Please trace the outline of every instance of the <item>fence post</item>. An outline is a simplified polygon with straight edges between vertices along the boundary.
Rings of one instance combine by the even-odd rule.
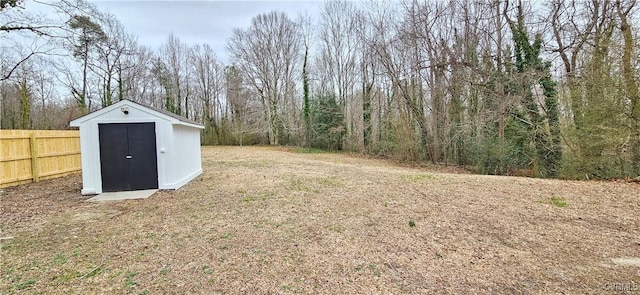
[[[30,138],[31,160],[32,173],[32,177],[34,182],[38,182],[39,180],[39,171],[37,146],[37,142],[35,132],[32,132]]]

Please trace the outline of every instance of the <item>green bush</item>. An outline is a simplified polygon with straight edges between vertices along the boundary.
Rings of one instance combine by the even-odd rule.
[[[506,175],[511,171],[519,169],[530,168],[531,164],[531,159],[527,155],[528,150],[526,146],[523,146],[514,140],[500,139],[496,136],[490,136],[485,138],[473,146],[472,151],[472,158],[475,165],[481,174]]]
[[[342,142],[346,131],[343,113],[334,96],[332,95],[319,95],[311,103],[311,129],[312,135],[308,144],[309,147],[323,149],[334,150],[338,150],[342,149]]]

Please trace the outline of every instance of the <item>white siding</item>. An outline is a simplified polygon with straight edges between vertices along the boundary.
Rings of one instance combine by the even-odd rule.
[[[171,157],[173,163],[172,168],[168,170],[171,174],[170,181],[170,185],[178,186],[178,187],[183,185],[197,176],[202,173],[200,145],[200,133],[198,129],[177,125],[173,125],[173,153]]]

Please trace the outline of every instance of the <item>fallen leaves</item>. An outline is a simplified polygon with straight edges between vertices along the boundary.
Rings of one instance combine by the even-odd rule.
[[[149,199],[100,204],[84,202],[79,175],[2,189],[1,237],[14,237],[1,239],[1,293],[199,293],[203,294],[286,293],[504,293],[600,293],[606,284],[637,280],[638,266],[625,260],[640,256],[637,238],[640,234],[640,185],[624,182],[571,181],[449,173],[447,169],[401,166],[388,161],[341,154],[319,153],[293,153],[281,148],[251,147],[203,147],[204,174],[177,191],[161,191]]]

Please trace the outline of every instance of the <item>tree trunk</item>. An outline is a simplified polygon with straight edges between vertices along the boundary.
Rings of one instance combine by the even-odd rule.
[[[83,74],[82,91],[79,95],[78,100],[78,105],[82,114],[86,114],[88,112],[87,107],[86,98],[87,80],[88,58],[88,53],[89,55],[88,48],[88,43],[85,43],[84,49],[83,64]]]
[[[635,1],[631,2],[630,6],[626,8],[622,7],[620,0],[616,1],[621,24],[620,28],[624,39],[623,55],[622,59],[623,73],[626,89],[626,93],[630,101],[630,109],[629,116],[631,119],[632,129],[631,141],[630,141],[632,156],[632,161],[634,164],[636,172],[640,173],[640,108],[639,104],[640,98],[632,61],[634,45],[632,28],[628,21],[628,15],[633,7],[635,6]]]
[[[302,77],[303,87],[303,108],[304,128],[305,135],[304,145],[308,147],[310,146],[312,135],[312,130],[311,113],[310,104],[309,81],[307,69],[308,53],[308,47],[305,47],[304,55],[303,60]]]
[[[31,117],[30,119],[31,111],[31,99],[28,87],[27,86],[27,80],[23,76],[23,78],[19,85],[20,91],[20,95],[21,117],[21,129],[31,129]]]

